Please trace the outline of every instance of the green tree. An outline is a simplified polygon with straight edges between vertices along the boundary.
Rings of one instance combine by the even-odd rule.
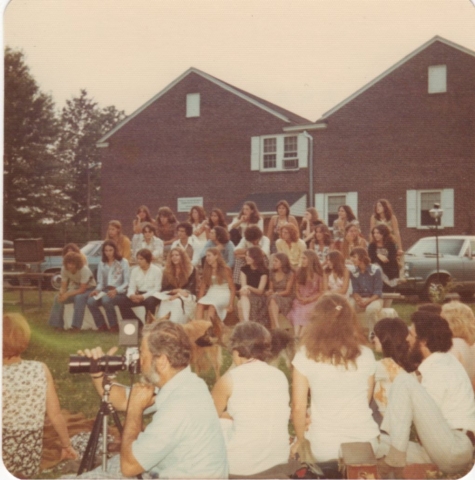
[[[88,94],[86,90],[82,89],[79,96],[66,101],[66,105],[62,110],[60,139],[58,145],[58,155],[62,162],[64,173],[64,181],[63,192],[69,197],[69,217],[78,226],[86,226],[86,240],[91,239],[91,235],[97,239],[100,234],[100,209],[101,205],[100,190],[100,177],[101,169],[100,154],[95,143],[116,124],[124,118],[125,114],[112,106],[101,108]]]
[[[61,214],[61,206],[58,200],[62,195],[58,187],[58,162],[55,156],[55,142],[59,131],[52,98],[42,92],[29,70],[22,52],[6,47],[4,61],[5,88],[4,133],[4,232],[5,238],[15,238],[21,236],[32,236],[38,223],[55,221]]]

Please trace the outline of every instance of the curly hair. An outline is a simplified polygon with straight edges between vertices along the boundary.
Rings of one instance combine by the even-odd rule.
[[[164,217],[168,219],[168,224],[173,224],[177,223],[177,220],[173,212],[169,207],[165,206],[164,207],[160,207],[158,211],[156,221],[158,225],[161,225],[160,218],[160,217]]]
[[[475,342],[475,315],[470,307],[458,301],[452,301],[442,306],[441,316],[447,321],[454,337],[461,338],[465,340],[469,345],[473,345]]]
[[[256,225],[251,225],[245,229],[244,234],[245,239],[249,242],[251,242],[260,241],[263,235],[263,233],[260,228]]]
[[[206,212],[202,206],[195,205],[190,209],[188,221],[192,224],[194,224],[193,214],[193,210],[198,212],[198,221],[199,223],[203,222],[206,218]]]
[[[62,256],[64,257],[67,253],[71,252],[75,252],[80,253],[80,250],[77,244],[73,243],[69,243],[65,245],[62,250]]]
[[[66,269],[67,265],[74,265],[78,271],[79,270],[85,265],[84,259],[81,253],[75,252],[68,252],[63,258],[63,265]]]
[[[452,339],[453,335],[448,322],[439,315],[425,311],[418,310],[412,314],[411,319],[414,325],[416,334],[419,340],[425,342],[427,347],[431,353],[438,352],[448,352],[452,346]]]
[[[326,293],[317,301],[309,322],[304,329],[300,344],[305,346],[307,357],[318,362],[328,362],[334,365],[341,365],[348,368],[350,364],[356,365],[356,359],[361,353],[361,346],[366,345],[366,340],[355,313],[348,301],[344,296],[334,293]]]
[[[190,223],[186,221],[187,222],[181,222],[177,224],[176,230],[180,229],[180,228],[185,230],[186,235],[189,237],[193,234],[193,227]]]
[[[289,223],[283,225],[280,229],[280,236],[282,239],[282,231],[286,229],[289,233],[291,243],[296,243],[299,239],[299,235],[297,227],[293,224]]]
[[[190,364],[192,347],[188,336],[182,326],[169,321],[157,322],[144,326],[142,333],[143,337],[146,338],[148,347],[153,357],[157,357],[161,355],[165,355],[173,368],[178,369],[182,369],[186,367]]]
[[[190,275],[193,270],[193,267],[187,253],[182,248],[176,247],[170,250],[168,254],[163,274],[164,279],[166,279],[168,284],[172,285],[176,288],[181,288],[187,284]],[[180,262],[178,266],[173,263],[171,258],[173,252],[178,252],[180,256]]]
[[[229,341],[229,348],[238,352],[239,357],[248,359],[253,358],[260,360],[265,361],[270,357],[271,351],[271,343],[272,341],[270,332],[262,325],[256,322],[251,321],[247,322],[239,323],[234,329]]]

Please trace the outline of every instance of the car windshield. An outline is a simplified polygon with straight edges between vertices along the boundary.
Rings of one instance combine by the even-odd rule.
[[[407,253],[418,256],[425,255],[436,255],[436,242],[435,238],[425,238],[420,240],[409,249]],[[455,239],[439,238],[439,254],[444,255],[452,255],[456,256],[459,255],[462,246],[465,240],[461,239]]]
[[[81,248],[81,252],[85,255],[87,256],[92,255],[97,252],[98,247],[98,243],[94,243],[92,242],[87,244]]]

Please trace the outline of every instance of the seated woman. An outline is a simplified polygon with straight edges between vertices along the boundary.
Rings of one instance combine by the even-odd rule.
[[[266,292],[269,317],[272,329],[280,328],[279,319],[279,313],[287,316],[291,308],[294,297],[294,285],[295,275],[290,264],[290,262],[286,254],[277,252],[272,257],[272,268],[270,272],[269,290]]]
[[[142,249],[149,249],[152,253],[152,262],[160,267],[163,261],[164,243],[161,239],[155,236],[156,232],[155,226],[150,223],[144,223],[141,234],[134,234],[132,241],[132,254],[133,262],[136,263],[137,252]]]
[[[303,327],[308,324],[312,312],[317,301],[327,291],[327,281],[317,256],[313,250],[305,250],[302,255],[301,263],[301,267],[297,270],[294,283],[295,287],[295,297],[292,304],[292,307],[288,315],[288,319],[294,327],[294,334],[296,338],[299,338]]]
[[[213,208],[210,213],[209,218],[205,225],[206,235],[209,240],[209,234],[210,230],[217,226],[224,227],[227,231],[228,227],[225,218],[224,214],[221,209],[217,208]]]
[[[89,295],[94,289],[96,282],[90,268],[84,265],[83,255],[75,252],[70,252],[65,255],[63,259],[63,265],[61,271],[61,284],[59,292],[55,297],[49,319],[49,325],[58,330],[63,330],[64,326],[64,322],[63,318],[64,312],[64,305],[68,303],[74,303],[74,311],[71,329],[74,333],[80,331],[83,323],[84,315]]]
[[[374,327],[374,333],[373,340],[375,352],[383,354],[383,358],[377,362],[375,378],[375,386],[373,397],[380,413],[383,417],[387,406],[390,388],[392,383],[397,375],[403,371],[412,372],[417,368],[410,359],[409,351],[410,349],[407,339],[408,333],[408,328],[404,321],[398,318],[386,318],[379,321]]]
[[[164,243],[164,256],[166,256],[171,247],[171,244],[177,239],[176,234],[176,230],[177,220],[172,210],[168,207],[160,207],[158,211],[156,222],[157,226],[157,235]]]
[[[141,234],[143,227],[145,223],[150,223],[155,226],[155,222],[152,218],[149,210],[147,206],[141,205],[137,210],[136,217],[133,221],[132,225],[134,234]]]
[[[380,313],[383,307],[382,293],[383,285],[381,270],[377,265],[371,265],[369,257],[366,250],[362,248],[355,248],[349,254],[355,268],[354,272],[351,272],[351,283],[353,292],[350,299],[350,303],[357,314],[365,311],[366,322],[368,326],[369,332],[372,332],[374,326],[379,319]]]
[[[304,241],[298,238],[298,230],[292,223],[282,226],[280,235],[281,237],[276,243],[277,252],[285,253],[289,258],[292,268],[296,269],[300,266],[301,256],[306,249],[306,245]]]
[[[327,259],[329,254],[332,249],[332,236],[330,231],[326,225],[322,224],[316,226],[314,232],[313,236],[310,243],[310,249],[314,249],[317,255],[322,266],[322,268],[326,268],[327,264]]]
[[[152,254],[150,250],[146,249],[142,249],[137,252],[137,265],[131,271],[130,279],[126,297],[120,298],[119,306],[121,313],[122,319],[135,319],[140,320],[132,309],[133,307],[144,306],[147,313],[150,312],[153,316],[160,300],[157,298],[161,289],[162,279],[162,270],[157,266],[152,264]]]
[[[398,255],[402,255],[404,253],[397,219],[393,212],[392,207],[388,200],[384,199],[379,199],[374,206],[374,212],[370,220],[370,242],[372,239],[372,234],[373,228],[382,224],[387,226],[396,243],[398,251]]]
[[[275,473],[265,477],[264,471],[287,462],[290,448],[288,438],[289,399],[288,382],[285,376],[280,370],[265,363],[270,354],[271,336],[264,326],[254,322],[239,323],[234,329],[229,341],[234,365],[215,385],[212,391],[212,395],[222,426],[227,448],[230,475],[234,477],[257,475],[261,478],[276,478]]]
[[[311,243],[314,237],[316,226],[325,224],[319,219],[318,212],[314,207],[307,208],[300,225],[300,237],[304,240],[306,244],[306,248],[311,248]]]
[[[246,265],[241,268],[241,276],[240,281],[241,287],[238,293],[240,298],[238,302],[238,309],[240,320],[245,322],[252,321],[260,323],[267,326],[268,322],[265,292],[268,280],[269,272],[265,265],[264,260],[265,257],[260,247],[254,246],[246,251],[245,259]]]
[[[346,267],[344,258],[340,251],[335,250],[329,253],[327,263],[327,268],[324,270],[327,278],[327,287],[329,291],[340,294],[348,298],[349,297],[350,275],[349,271]]]
[[[257,225],[264,232],[264,224],[263,219],[259,212],[256,204],[252,201],[245,201],[241,210],[241,211],[228,227],[233,243],[237,246],[244,233],[245,229],[251,225]]]
[[[220,251],[223,258],[227,265],[231,268],[233,268],[235,262],[234,251],[234,246],[229,239],[229,233],[222,227],[217,226],[213,228],[210,232],[210,239],[206,243],[203,248],[200,255],[202,262],[205,257],[208,249],[212,248],[216,248]]]
[[[118,332],[118,321],[115,306],[120,304],[121,300],[125,295],[129,282],[130,271],[128,262],[120,256],[117,246],[114,241],[108,240],[102,244],[102,259],[98,266],[98,271],[97,276],[98,282],[96,287],[90,294],[87,304],[99,331],[105,331]],[[99,305],[104,308],[109,326],[109,329],[100,310]]]
[[[311,450],[317,462],[322,462],[338,459],[341,444],[347,442],[370,442],[375,452],[378,445],[379,428],[373,419],[369,403],[372,397],[376,364],[372,350],[365,346],[365,338],[357,322],[354,312],[346,299],[339,294],[327,293],[320,298],[314,309],[309,323],[304,330],[299,349],[293,361],[292,400],[292,418],[297,439],[290,449],[294,456],[307,438],[310,444]],[[311,396],[310,423],[306,432],[307,418],[307,405],[309,391]]]
[[[377,264],[381,267],[382,271],[383,285],[383,292],[394,292],[398,283],[399,275],[399,267],[397,259],[397,248],[393,238],[390,233],[388,227],[382,224],[373,228],[372,233],[373,239],[368,248],[368,254],[372,263]],[[389,307],[392,301],[385,301],[384,307]]]
[[[267,237],[270,242],[270,248],[273,254],[276,252],[275,242],[280,238],[280,228],[286,224],[291,223],[298,227],[297,219],[292,215],[290,215],[290,206],[286,200],[280,200],[276,205],[277,215],[273,215],[270,220],[267,230]]]
[[[218,248],[212,246],[206,253],[202,279],[200,285],[199,298],[195,318],[199,320],[204,319],[204,310],[208,310],[208,318],[212,321],[220,334],[221,324],[215,321],[217,316],[222,322],[226,317],[227,313],[232,312],[234,308],[235,288],[233,283],[231,270],[226,264]]]
[[[163,273],[162,290],[159,296],[161,300],[158,317],[162,318],[170,314],[169,320],[175,323],[185,323],[190,319],[194,318],[194,313],[196,306],[196,270],[192,265],[190,259],[185,250],[178,247],[171,249],[168,255],[166,265]]]
[[[3,411],[2,440],[2,456],[5,467],[14,476],[20,478],[38,478],[42,453],[45,415],[48,417],[61,442],[61,460],[68,459],[76,459],[78,455],[71,445],[66,423],[62,413],[52,376],[47,366],[41,362],[21,359],[21,355],[27,348],[32,334],[28,323],[23,316],[17,313],[6,313],[3,317],[3,330],[2,407]]]
[[[450,351],[461,363],[465,369],[471,381],[472,385],[475,391],[475,316],[472,309],[468,306],[458,301],[452,301],[442,306],[441,315],[448,323],[453,335],[452,342],[452,347]]]
[[[349,205],[341,205],[338,209],[338,218],[334,221],[333,226],[333,239],[336,245],[334,246],[337,247],[344,240],[345,236],[345,230],[347,225],[351,224],[356,225],[359,229],[359,223],[354,213]]]
[[[120,221],[116,220],[113,220],[108,223],[108,228],[105,240],[111,240],[115,242],[118,248],[119,254],[124,258],[130,263],[132,259],[131,250],[131,242],[129,238],[122,233],[122,226]]]
[[[338,243],[337,245],[343,256],[346,263],[351,265],[350,253],[353,249],[358,247],[366,249],[368,248],[368,243],[361,234],[359,226],[352,224],[348,224],[345,229],[345,233],[343,241]]]
[[[206,225],[207,223],[206,212],[203,207],[199,206],[193,206],[190,211],[188,221],[192,225],[193,231],[193,236],[194,240],[197,245],[204,246],[207,240],[207,236]]]

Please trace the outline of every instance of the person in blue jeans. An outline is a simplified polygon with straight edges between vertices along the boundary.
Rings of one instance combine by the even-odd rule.
[[[90,269],[85,264],[84,258],[80,253],[74,252],[68,252],[63,259],[63,266],[61,270],[61,285],[59,293],[55,297],[49,320],[49,325],[58,330],[64,330],[64,324],[63,316],[64,312],[64,305],[68,303],[74,303],[74,309],[73,320],[71,330],[77,332],[81,329],[88,298],[96,284],[94,277]]]
[[[117,244],[111,240],[105,240],[102,246],[102,261],[98,264],[97,286],[90,294],[87,304],[99,331],[105,331],[118,332],[118,321],[115,306],[119,304],[124,297],[128,287],[130,272],[128,261],[119,254]],[[104,317],[98,306],[104,307],[109,327],[106,325]]]

